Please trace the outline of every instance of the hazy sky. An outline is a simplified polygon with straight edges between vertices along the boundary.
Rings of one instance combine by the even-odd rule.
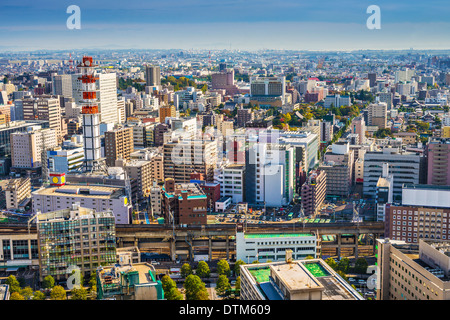
[[[388,49],[450,49],[450,4],[448,0],[323,0],[319,1],[291,0],[270,1],[266,0],[131,0],[127,1],[105,0],[57,0],[0,0],[0,50],[73,49],[95,48],[130,49],[166,49],[170,48],[185,49],[265,49],[332,50]],[[81,10],[81,30],[70,30],[65,25],[70,14],[65,11],[69,5],[78,5]],[[369,5],[378,5],[381,10],[381,30],[369,30],[365,24],[370,15],[366,11]]]

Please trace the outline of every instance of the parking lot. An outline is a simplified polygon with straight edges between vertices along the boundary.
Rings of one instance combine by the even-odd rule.
[[[20,281],[22,278],[25,284],[24,287],[26,286],[30,286],[33,290],[36,290],[38,286],[38,271],[36,270],[20,269],[20,267],[17,271],[9,272],[3,269],[0,269],[0,280],[3,284],[4,282],[8,276],[13,275]]]

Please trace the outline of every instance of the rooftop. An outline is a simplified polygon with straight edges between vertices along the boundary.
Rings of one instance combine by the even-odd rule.
[[[312,237],[315,235],[304,233],[268,233],[266,234],[246,234],[245,233],[244,238],[254,239],[255,238],[275,238],[300,237],[304,237],[308,236]]]
[[[113,199],[117,199],[125,194],[123,188],[119,187],[115,187],[95,185],[81,185],[72,184],[55,187],[57,186],[52,186],[34,191],[33,194],[51,196],[66,196],[88,198]]]

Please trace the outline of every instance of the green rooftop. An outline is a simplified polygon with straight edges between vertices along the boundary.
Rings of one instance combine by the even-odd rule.
[[[275,238],[282,237],[280,238],[293,237],[298,237],[313,236],[312,234],[302,233],[273,233],[269,234],[245,234],[244,238],[251,238],[249,239],[258,238]]]
[[[264,268],[260,268],[248,269],[251,275],[256,279],[257,283],[260,283],[269,282],[270,272],[270,268],[268,267],[262,267]]]
[[[316,262],[304,263],[303,264],[311,273],[314,277],[320,277],[329,276],[330,274],[320,263]]]

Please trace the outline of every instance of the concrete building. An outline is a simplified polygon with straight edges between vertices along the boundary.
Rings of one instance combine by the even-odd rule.
[[[49,172],[60,173],[66,173],[79,171],[83,167],[84,157],[84,151],[83,147],[68,148],[60,147],[55,147],[47,151],[47,167]]]
[[[31,198],[31,182],[30,178],[26,177],[27,178],[22,178],[14,179],[10,180],[7,185],[5,190],[6,205],[6,209],[9,210],[19,209],[20,207],[24,207],[24,199],[27,203]]]
[[[363,193],[366,196],[376,197],[376,185],[382,173],[382,163],[389,163],[389,172],[393,173],[394,180],[393,193],[394,197],[394,201],[400,199],[402,195],[402,188],[403,184],[418,184],[419,180],[421,163],[421,158],[419,154],[415,153],[402,151],[397,148],[390,148],[386,147],[381,151],[369,151],[364,154],[364,170]]]
[[[69,74],[63,74],[61,75],[54,75],[52,78],[52,94],[55,95],[62,96],[65,98],[71,98],[72,96],[72,76]]]
[[[365,122],[363,117],[359,116],[360,117],[356,117],[352,120],[351,127],[351,132],[358,135],[358,139],[356,144],[364,144],[365,142],[366,137],[365,136],[366,129]]]
[[[250,77],[250,101],[253,105],[257,104],[262,107],[268,107],[272,106],[281,107],[285,103],[286,87],[285,80],[285,77]]]
[[[11,166],[18,169],[28,169],[41,168],[44,164],[42,162],[42,153],[46,150],[57,146],[57,134],[55,130],[51,129],[41,129],[38,127],[30,127],[28,132],[18,132],[11,134],[11,156],[12,162]]]
[[[50,275],[57,280],[66,279],[70,275],[72,271],[70,267],[75,266],[79,267],[80,271],[84,276],[88,276],[100,266],[115,263],[116,259],[116,251],[115,226],[114,215],[110,210],[105,212],[97,212],[93,209],[83,208],[75,204],[70,208],[37,214],[36,223],[38,236],[40,281],[42,281],[46,276]]]
[[[243,300],[365,300],[360,294],[321,259],[314,259],[310,260],[301,260],[281,262],[242,265],[240,274],[241,278],[241,288],[240,299]]]
[[[146,66],[146,70],[145,75],[146,85],[151,87],[160,86],[161,84],[161,75],[160,66]]]
[[[60,100],[58,97],[46,96],[41,96],[33,98],[26,98],[22,100],[23,108],[23,118],[25,121],[42,120],[49,122],[49,128],[55,130],[57,134],[58,142],[61,142],[63,137],[62,133],[61,120],[61,113]]]
[[[381,103],[372,103],[367,107],[368,113],[368,121],[367,125],[370,126],[376,126],[380,129],[385,129],[387,126],[387,104],[385,103],[379,102]]]
[[[286,250],[292,250],[292,258],[295,260],[300,260],[304,259],[308,256],[317,257],[317,250],[320,246],[316,237],[314,234],[300,233],[267,233],[259,234],[255,233],[239,232],[236,233],[236,260],[241,260],[249,264],[256,260],[263,263],[273,261],[285,261],[286,257]]]
[[[113,130],[105,132],[105,147],[106,165],[113,167],[115,166],[115,161],[121,158],[128,161],[130,160],[130,154],[134,151],[133,132],[133,127],[120,127]]]
[[[207,225],[207,197],[197,183],[175,183],[174,179],[166,179],[162,192],[162,210],[164,214],[166,223],[183,224],[196,224]]]
[[[326,196],[327,183],[325,171],[314,170],[308,175],[306,182],[302,185],[301,190],[301,206],[306,217],[307,216],[311,216],[316,214],[321,207]]]
[[[326,192],[327,196],[331,196],[348,197],[353,181],[353,163],[354,165],[353,152],[349,148],[348,142],[335,142],[324,155],[324,160],[318,169],[325,172],[327,183]]]
[[[377,288],[377,300],[450,300],[450,288],[449,267],[450,263],[449,252],[449,242],[441,240],[419,240],[418,244],[408,244],[402,241],[398,241],[387,239],[378,239],[378,244],[377,265],[379,266],[378,277],[379,288]]]
[[[241,202],[245,202],[245,165],[239,164],[229,164],[223,168],[216,170],[221,172],[215,173],[214,181],[220,183],[220,195],[223,197],[231,197],[231,202],[235,204]]]
[[[209,141],[205,140],[182,140],[180,141],[175,141],[163,144],[163,152],[164,174],[165,178],[173,178],[178,183],[185,183],[190,181],[190,176],[194,171],[203,175],[206,181],[213,181],[214,177],[214,169],[216,168],[217,158],[217,141],[213,140]]]
[[[116,186],[77,184],[52,184],[48,187],[40,189],[32,192],[33,213],[35,213],[39,211],[43,213],[64,209],[71,208],[73,204],[78,203],[83,207],[87,208],[94,209],[98,212],[104,212],[110,209],[114,213],[116,224],[129,224],[131,221],[131,211],[132,209],[131,202],[127,195],[124,187]]]
[[[375,199],[376,203],[377,221],[385,221],[386,204],[393,203],[393,175],[389,173],[389,166],[387,163],[383,163],[383,170],[382,175],[379,179],[377,183],[376,190],[376,195]]]
[[[136,188],[137,186],[137,192],[132,192],[133,194],[137,194],[140,200],[141,199],[150,195],[150,193],[154,178],[152,175],[152,161],[138,160],[133,160],[125,165],[125,170],[127,174],[127,178],[132,179],[136,179],[137,183]]]
[[[347,106],[351,106],[351,100],[350,96],[341,96],[338,94],[334,94],[336,95],[327,95],[325,98],[324,103],[324,107],[327,108],[331,108],[332,106],[336,107]]]
[[[168,117],[176,117],[176,107],[173,105],[168,105],[166,106],[160,106],[159,109],[159,122],[161,123],[165,123],[165,119]]]
[[[427,183],[434,185],[450,185],[450,138],[432,138],[427,145],[428,164],[427,173]]]
[[[246,123],[254,120],[254,112],[250,109],[243,109],[243,108],[237,110],[237,127],[245,127]]]
[[[39,254],[37,233],[23,234],[13,232],[0,234],[0,264],[7,272],[16,271],[19,269],[37,269],[39,266]]]

